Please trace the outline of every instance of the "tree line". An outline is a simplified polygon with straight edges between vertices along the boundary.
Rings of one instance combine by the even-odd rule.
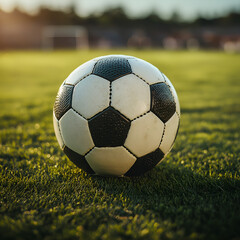
[[[236,12],[229,13],[228,15],[220,17],[210,18],[209,19],[204,17],[198,16],[195,20],[191,21],[182,20],[181,16],[177,12],[173,13],[171,17],[167,20],[162,18],[157,14],[153,12],[146,16],[135,18],[130,18],[125,12],[123,8],[119,7],[118,8],[108,9],[98,15],[93,14],[86,17],[79,16],[72,7],[69,11],[63,11],[53,10],[45,8],[40,9],[37,14],[33,15],[29,14],[18,9],[15,9],[11,12],[7,13],[1,10],[0,11],[0,25],[4,23],[5,20],[11,18],[20,19],[23,21],[32,21],[39,24],[44,25],[75,25],[103,27],[109,27],[130,28],[142,26],[140,27],[144,28],[159,28],[157,27],[166,28],[188,27],[215,26],[223,27],[236,26],[240,26],[240,13]]]

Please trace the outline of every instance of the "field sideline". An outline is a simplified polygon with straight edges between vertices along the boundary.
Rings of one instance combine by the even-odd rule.
[[[217,52],[173,52],[154,50],[140,51],[130,50],[108,51],[92,50],[88,51],[24,52],[0,52],[0,236],[1,240],[10,239],[88,239],[179,239],[220,239],[235,240],[240,239],[240,83],[240,55]],[[124,54],[136,56],[152,63],[168,76],[177,90],[181,107],[181,124],[176,142],[170,154],[158,167],[141,177],[131,178],[113,178],[87,175],[68,160],[60,149],[56,140],[52,124],[52,108],[59,86],[73,69],[91,58],[108,54]]]

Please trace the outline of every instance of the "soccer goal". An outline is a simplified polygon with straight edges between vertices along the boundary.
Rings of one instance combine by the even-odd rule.
[[[89,43],[87,30],[83,27],[79,26],[48,26],[43,29],[42,36],[42,48],[48,50],[57,49],[72,48],[78,49],[87,48],[89,47]]]

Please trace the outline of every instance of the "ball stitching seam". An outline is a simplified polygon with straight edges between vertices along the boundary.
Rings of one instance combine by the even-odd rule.
[[[133,76],[134,75],[143,81],[148,85],[150,86],[150,84],[148,82],[138,75],[132,72]]]
[[[75,112],[80,116],[86,120],[89,120],[86,118],[76,110],[72,107],[69,109],[71,109]]]
[[[90,73],[86,75],[77,81],[73,86],[75,86],[81,81],[92,74],[93,73]]]
[[[162,137],[159,145],[158,147],[159,149],[163,140],[163,138],[165,134],[166,124],[164,122],[164,125]]]

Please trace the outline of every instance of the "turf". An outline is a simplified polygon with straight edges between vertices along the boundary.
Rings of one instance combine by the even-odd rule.
[[[167,239],[240,239],[240,101],[240,55],[217,52],[171,52],[154,50],[150,51],[99,51],[24,52],[0,52],[0,239],[7,239]],[[170,78],[178,93],[182,112],[180,130],[174,147],[166,159],[157,167],[142,177],[130,178],[117,178],[90,176],[81,171],[64,156],[57,143],[52,126],[52,108],[58,88],[62,82],[73,69],[82,63],[96,56],[116,53],[134,55],[153,63]]]

